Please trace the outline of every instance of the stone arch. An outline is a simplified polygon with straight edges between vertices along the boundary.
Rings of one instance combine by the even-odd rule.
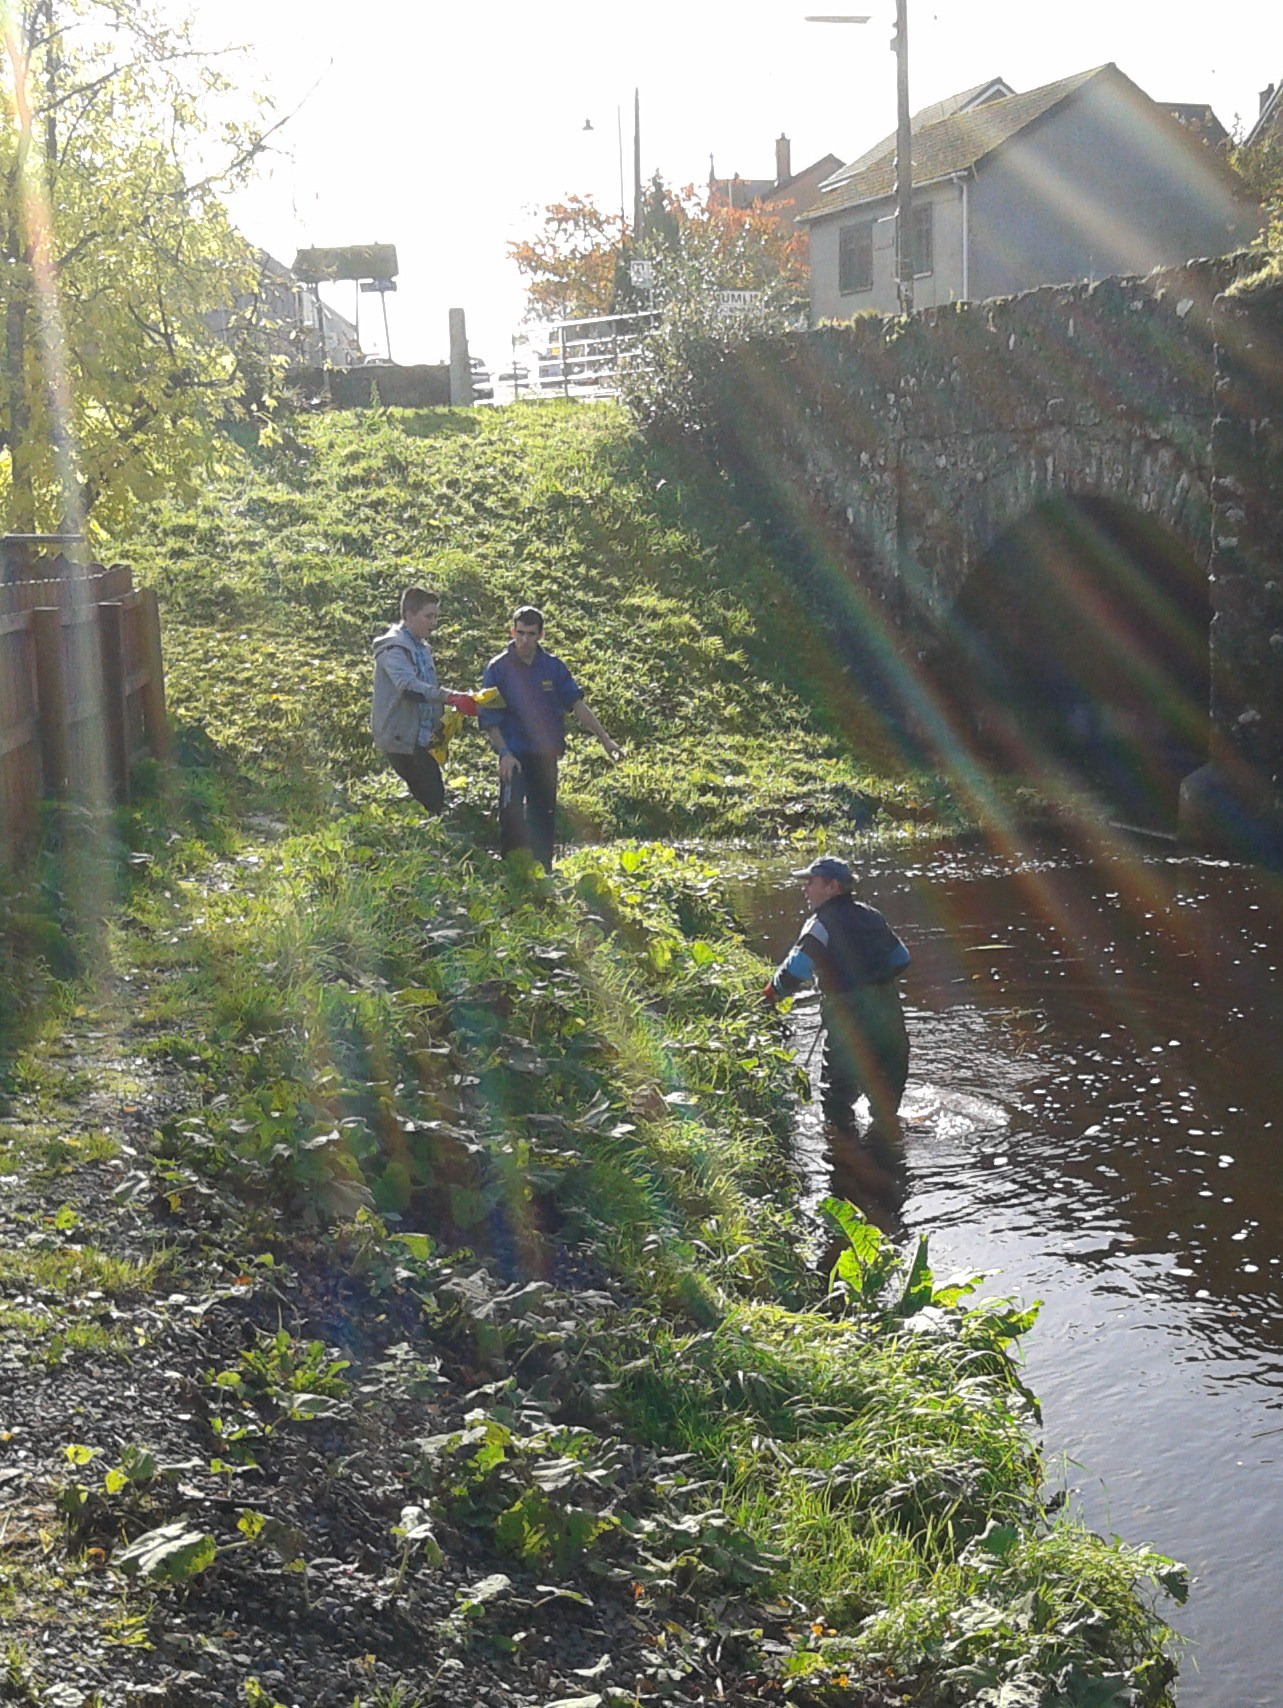
[[[977,567],[1001,540],[1041,506],[1066,500],[1088,504],[1100,501],[1123,506],[1146,516],[1180,541],[1192,558],[1207,567],[1211,548],[1211,506],[1206,443],[1197,439],[1200,428],[1191,422],[1174,421],[1166,438],[1134,429],[1121,435],[1068,431],[1040,434],[1031,442],[1000,436],[991,442],[992,464],[973,471],[971,480],[961,482],[950,471],[939,477],[930,514],[920,518],[921,531],[929,540],[954,542],[952,551],[937,555],[944,571],[936,590],[937,609],[946,610]],[[919,530],[910,522],[910,536]]]
[[[1043,496],[992,540],[958,592],[934,656],[934,673],[947,702],[951,727],[1010,771],[1025,775],[1044,789],[1085,786],[1132,822],[1174,829],[1181,779],[1206,762],[1210,731],[1209,587],[1205,560],[1190,549],[1189,532],[1115,497],[1062,493]]]

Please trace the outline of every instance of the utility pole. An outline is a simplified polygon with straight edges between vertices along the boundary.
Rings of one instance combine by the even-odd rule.
[[[628,238],[628,227],[626,214],[624,160],[622,137],[622,107],[617,103],[616,113],[617,121],[617,142],[621,228],[621,242]]]
[[[908,39],[907,0],[896,0],[896,30],[891,47],[897,59],[896,225],[897,233],[897,292],[899,312],[906,316],[914,313],[914,254],[911,120],[908,83]]]
[[[895,166],[895,196],[896,200],[895,233],[897,304],[901,315],[913,314],[914,308],[913,199],[912,172],[912,134],[908,80],[908,0],[896,0],[896,26],[890,47],[897,57],[897,120]],[[807,23],[845,25],[864,25],[870,21],[869,15],[825,14],[806,16]]]
[[[634,202],[633,235],[634,243],[640,240],[644,232],[644,221],[642,191],[639,89],[635,88],[634,99]]]

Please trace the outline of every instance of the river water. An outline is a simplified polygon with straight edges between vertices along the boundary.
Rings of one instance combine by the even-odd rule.
[[[1283,1628],[1278,1534],[1283,1501],[1283,1006],[1276,994],[1283,961],[1283,881],[1245,867],[1114,841],[1078,853],[1059,846],[1000,852],[978,845],[934,845],[860,860],[860,895],[885,911],[915,957],[902,985],[914,1055],[902,1113],[908,1166],[907,1196],[874,1167],[860,1183],[868,1215],[908,1234],[927,1233],[937,1278],[959,1270],[985,1271],[983,1293],[1045,1303],[1025,1346],[1026,1378],[1042,1402],[1047,1476],[1092,1527],[1183,1560],[1194,1578],[1188,1607],[1164,1611],[1188,1641],[1177,1698],[1184,1708],[1275,1708],[1283,1699]],[[786,950],[802,914],[799,884],[769,865],[744,883],[738,902],[772,956]],[[800,1110],[798,1144],[813,1194],[830,1189],[817,1105]],[[811,1047],[815,1010],[796,1017],[798,1059]]]

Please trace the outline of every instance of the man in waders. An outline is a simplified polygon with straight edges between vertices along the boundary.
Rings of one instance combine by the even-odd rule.
[[[612,763],[622,758],[622,751],[602,727],[563,661],[542,649],[543,614],[533,606],[522,606],[513,614],[510,645],[486,665],[482,689],[498,688],[503,700],[503,708],[481,708],[478,722],[499,759],[500,798],[499,818],[501,854],[527,847],[547,872],[552,870],[559,761],[565,750],[565,713],[570,712],[580,726],[597,738]]]
[[[822,995],[821,1022],[825,1031],[821,1078],[821,1105],[826,1121],[845,1136],[855,1135],[854,1104],[862,1091],[868,1098],[872,1117],[869,1142],[892,1139],[897,1131],[896,1116],[907,1080],[909,1045],[896,978],[909,964],[910,954],[879,911],[853,898],[854,876],[847,862],[825,855],[794,875],[804,879],[804,896],[812,912],[792,950],[770,979],[763,996],[771,1005],[795,993],[813,976],[818,978]]]

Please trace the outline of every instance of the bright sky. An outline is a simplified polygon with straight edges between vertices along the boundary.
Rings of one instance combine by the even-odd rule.
[[[399,361],[438,360],[447,352],[447,308],[466,309],[472,351],[502,367],[525,306],[519,277],[505,255],[508,239],[533,232],[541,206],[577,189],[613,208],[619,205],[617,110],[622,112],[625,189],[631,207],[633,88],[641,94],[642,169],[680,184],[707,179],[710,152],[720,175],[774,176],[774,138],[789,135],[795,171],[828,152],[851,160],[895,127],[894,0],[861,0],[849,9],[872,14],[865,27],[805,24],[807,10],[848,10],[846,0],[649,0],[626,8],[568,0],[549,8],[527,0],[419,3],[414,0],[195,0],[202,37],[246,44],[252,49],[252,80],[289,109],[317,84],[255,189],[237,198],[233,211],[248,235],[288,263],[300,245],[394,242],[400,255],[399,292],[388,300],[393,353]],[[1226,126],[1255,119],[1260,89],[1283,76],[1283,0],[910,0],[910,96],[914,110],[998,74],[1023,91],[1110,60],[1159,101],[1209,102]],[[382,347],[377,298],[361,303],[363,343]],[[354,287],[337,287],[332,301],[351,318]]]

